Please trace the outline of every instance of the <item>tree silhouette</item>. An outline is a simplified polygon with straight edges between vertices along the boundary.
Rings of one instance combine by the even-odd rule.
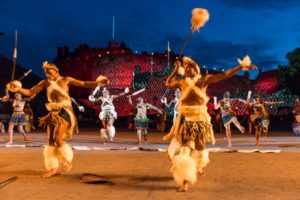
[[[282,89],[287,89],[293,94],[300,96],[300,86],[299,88],[300,82],[300,48],[297,48],[291,52],[287,53],[286,57],[288,60],[289,61],[287,66],[279,66],[279,83]]]

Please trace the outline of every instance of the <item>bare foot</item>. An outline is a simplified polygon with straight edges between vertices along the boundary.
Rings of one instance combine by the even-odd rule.
[[[63,165],[62,172],[69,172],[72,168],[72,164],[66,163]]]
[[[205,172],[201,171],[198,171],[198,175],[201,176],[205,176],[206,175]]]
[[[243,126],[241,129],[241,133],[244,134],[245,134],[245,128]]]
[[[49,171],[42,175],[43,178],[48,178],[54,175],[58,174],[58,168],[54,168],[56,169],[53,169]]]
[[[188,184],[187,183],[183,183],[178,189],[177,191],[180,192],[187,192],[188,188]]]
[[[8,145],[13,144],[13,141],[10,141],[6,143]]]
[[[232,143],[228,143],[228,148],[232,148]]]

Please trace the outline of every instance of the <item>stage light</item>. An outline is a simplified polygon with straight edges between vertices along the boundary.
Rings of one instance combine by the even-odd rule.
[[[107,55],[108,54],[111,52],[107,51]]]

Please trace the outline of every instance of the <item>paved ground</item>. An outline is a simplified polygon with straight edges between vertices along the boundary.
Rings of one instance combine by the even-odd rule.
[[[84,147],[91,150],[74,150],[74,156],[73,169],[69,173],[47,179],[39,177],[44,171],[41,145],[45,144],[47,137],[45,133],[36,132],[28,135],[30,139],[25,149],[21,136],[16,134],[15,145],[21,146],[4,147],[7,140],[7,135],[0,135],[0,183],[14,176],[18,177],[7,184],[0,184],[0,200],[23,199],[101,199],[213,199],[300,199],[300,138],[293,137],[292,133],[278,132],[271,132],[270,137],[257,148],[254,144],[255,140],[253,136],[234,134],[233,139],[233,148],[226,152],[210,152],[211,163],[205,168],[206,176],[200,177],[197,183],[186,193],[176,193],[176,185],[169,172],[170,164],[165,153],[156,151],[158,149],[162,151],[166,150],[167,144],[162,142],[162,134],[149,132],[149,142],[140,146],[136,144],[136,134],[132,132],[117,132],[115,143],[101,144],[98,134],[95,130],[84,130],[68,142],[74,147]],[[85,172],[104,176],[114,184],[97,184],[93,185],[81,183],[79,179]],[[217,141],[215,146],[208,145],[208,149],[212,151],[225,151],[227,145],[223,134],[216,134]],[[281,150],[281,153],[235,153],[235,150],[252,150],[256,149],[263,150]],[[141,150],[154,150],[152,151],[139,151]],[[118,150],[106,150],[108,149],[120,149]]]

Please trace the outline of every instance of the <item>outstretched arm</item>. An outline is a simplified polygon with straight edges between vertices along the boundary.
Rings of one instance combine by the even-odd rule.
[[[118,98],[125,95],[125,94],[129,93],[129,88],[125,88],[124,92],[117,95],[111,95],[111,98],[116,99],[114,98]]]
[[[43,89],[47,87],[47,81],[43,80],[41,81],[36,85],[31,88],[32,89],[27,89],[19,87],[12,82],[8,84],[7,83],[7,88],[11,91],[17,93],[21,93],[22,95],[29,96],[34,96],[38,93],[42,91]]]
[[[237,67],[230,69],[222,73],[221,73],[214,75],[207,75],[208,79],[207,77],[206,83],[209,84],[218,82],[231,77],[237,73],[241,70],[242,70],[243,67],[241,66],[237,66]]]
[[[252,64],[250,58],[247,56],[246,55],[242,61],[238,59],[238,61],[240,64],[240,65],[234,68],[228,70],[222,73],[221,73],[214,75],[209,75],[206,81],[207,84],[215,83],[221,81],[230,77],[234,75],[240,71],[240,70],[244,70],[255,69],[256,67],[256,66]]]
[[[176,61],[174,64],[174,69],[170,76],[167,79],[165,85],[166,87],[179,88],[180,84],[180,83],[177,79],[176,81],[176,76],[179,68],[181,64],[179,61]]]
[[[163,114],[161,110],[151,104],[147,103],[146,104],[147,109],[152,109],[156,111],[161,114]]]
[[[265,101],[264,104],[266,105],[270,105],[281,104],[286,103],[284,101],[280,101],[276,102]]]
[[[126,96],[128,97],[128,101],[130,105],[134,107],[135,106],[132,101],[131,96]]]
[[[66,77],[66,78],[69,82],[69,84],[73,86],[89,88],[99,86],[97,85],[102,86],[104,86],[108,84],[109,82],[108,78],[104,76],[100,76],[95,80],[97,81],[84,81],[78,80],[72,77]]]

